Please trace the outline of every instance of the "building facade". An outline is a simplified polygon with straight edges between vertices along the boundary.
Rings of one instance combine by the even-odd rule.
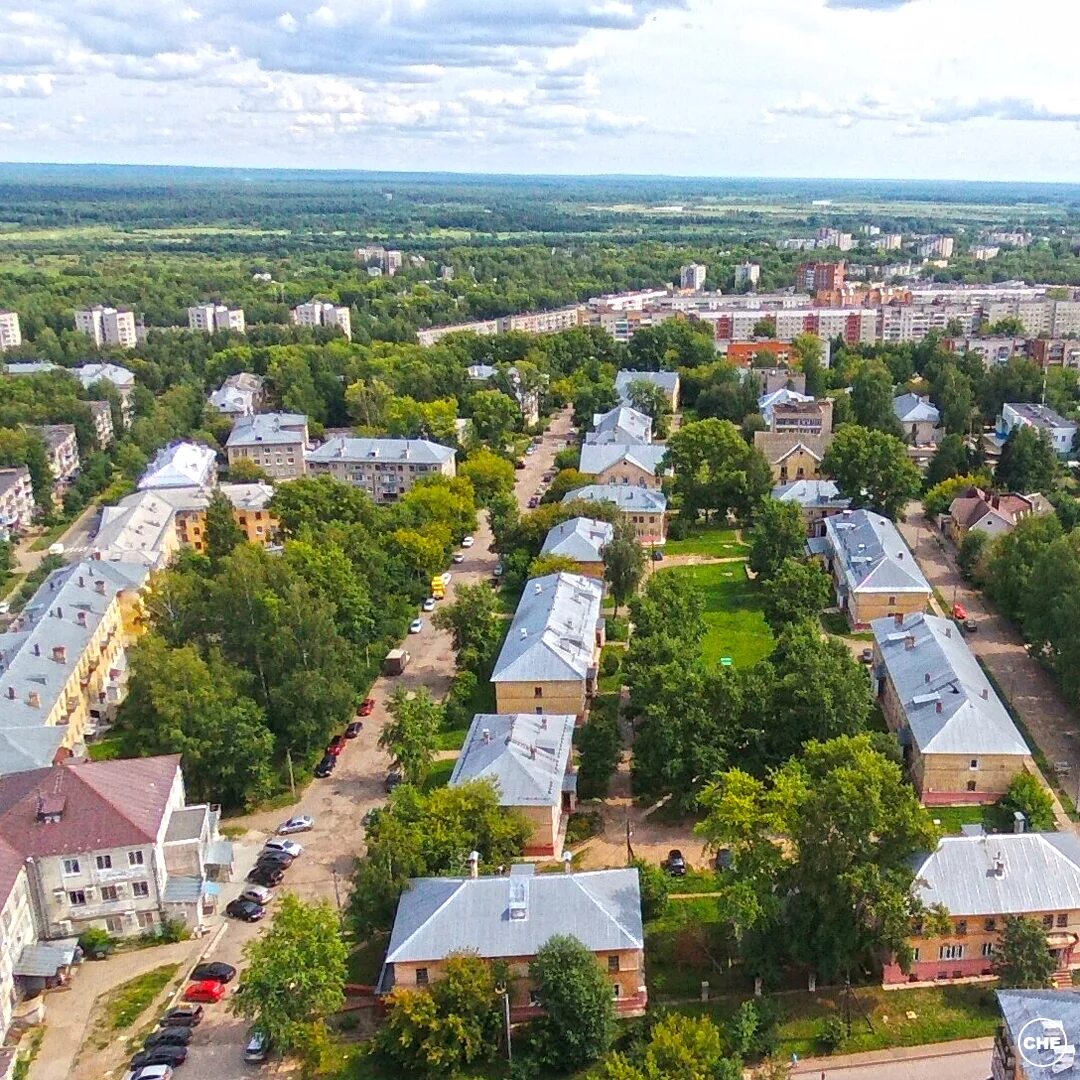
[[[0,469],[0,539],[7,541],[22,534],[32,524],[36,506],[29,469],[25,466]]]
[[[282,481],[305,475],[308,437],[307,417],[303,414],[281,413],[257,413],[239,417],[235,422],[226,443],[226,453],[230,467],[240,460],[251,461],[263,469],[272,479]]]
[[[74,319],[75,330],[87,335],[96,347],[111,346],[126,348],[134,348],[137,343],[136,323],[134,313],[128,309],[120,309],[95,304],[92,308],[75,310]]]
[[[338,328],[346,338],[351,339],[351,313],[349,307],[337,305],[323,301],[313,300],[307,303],[299,305],[292,310],[292,320],[295,325],[334,327]]]
[[[21,346],[22,338],[19,317],[15,311],[0,310],[0,353]]]
[[[660,546],[666,544],[667,532],[667,498],[660,490],[628,484],[602,484],[598,483],[569,491],[563,498],[564,503],[579,501],[606,503],[615,506],[623,520],[633,529],[636,539],[644,546]]]
[[[851,500],[842,496],[836,483],[831,480],[797,480],[773,488],[770,496],[778,501],[794,503],[799,506],[808,537],[821,537],[824,533],[824,519],[837,515],[850,508]]]
[[[754,446],[762,453],[773,472],[774,483],[781,486],[796,481],[821,479],[821,463],[833,435],[802,435],[795,433],[777,433],[757,430],[754,434]]]
[[[703,290],[707,274],[707,266],[700,264],[692,263],[680,267],[680,284],[681,288],[697,292]]]
[[[307,455],[307,470],[312,475],[328,475],[366,490],[379,503],[393,502],[408,491],[419,478],[433,475],[456,476],[456,460],[454,449],[426,440],[353,438],[345,436],[333,436]]]
[[[587,443],[582,446],[579,467],[581,472],[594,477],[597,485],[625,485],[660,490],[662,478],[662,462],[668,448],[662,444],[640,444],[626,445],[614,443],[600,444]]]
[[[1030,426],[1039,431],[1048,441],[1059,457],[1068,457],[1072,451],[1077,432],[1077,424],[1061,416],[1045,405],[1030,403],[1007,403],[1003,404],[997,428],[998,437],[1005,440],[1011,432],[1020,427]]]
[[[63,424],[39,425],[30,429],[39,435],[44,442],[50,470],[53,480],[53,502],[59,505],[64,495],[79,472],[80,460],[76,431],[73,425]]]
[[[680,380],[677,372],[665,371],[649,371],[621,370],[616,374],[615,389],[623,405],[632,405],[628,394],[630,386],[635,382],[646,382],[662,391],[672,412],[677,412],[680,398]]]
[[[233,309],[223,304],[204,303],[187,308],[188,324],[189,330],[210,334],[223,331],[231,331],[242,334],[246,332],[244,309],[238,308]]]

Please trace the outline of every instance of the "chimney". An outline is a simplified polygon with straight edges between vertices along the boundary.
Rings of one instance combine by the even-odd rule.
[[[915,636],[912,634],[910,634],[905,637],[904,642],[906,650],[913,650],[915,647]]]
[[[945,629],[945,634],[946,638],[951,638],[951,626],[947,625]]]
[[[480,856],[479,852],[474,850],[470,854],[468,859],[470,871],[470,878],[477,879],[479,875],[478,870]]]
[[[526,627],[522,627],[520,631],[520,638],[523,639],[527,638],[528,634],[528,631]]]
[[[40,656],[40,644],[36,642],[32,646],[33,656]]]
[[[988,688],[984,687],[981,692],[981,698],[984,700],[988,700]]]
[[[63,610],[62,606],[57,606],[55,610],[55,616],[59,619],[63,619]]]
[[[1025,832],[1026,822],[1025,816],[1022,811],[1016,810],[1013,815],[1014,820],[1013,825],[1013,832],[1019,834]]]
[[[491,732],[489,728],[484,728],[482,731],[482,738],[484,744],[491,744]]]
[[[562,858],[564,869],[564,873],[569,874],[572,872],[572,854],[568,849],[563,852]]]
[[[104,596],[106,591],[105,584],[105,580],[99,579],[94,582],[95,591]]]
[[[56,662],[63,664],[66,663],[67,655],[67,650],[65,645],[55,645],[52,650],[52,659]]]
[[[17,696],[17,692],[14,686],[9,685],[7,689],[7,693],[6,695],[9,700],[15,700]]]
[[[87,616],[85,611],[79,610],[76,616],[77,624],[81,627],[87,627]]]
[[[1000,851],[995,855],[993,869],[994,876],[999,879],[1004,878],[1006,871],[1006,864]]]
[[[78,583],[79,587],[85,587],[85,579],[83,575],[78,576]]]
[[[547,719],[546,715],[541,715],[540,726],[541,730],[547,730]]]
[[[936,703],[936,713],[941,714],[943,707],[942,701],[939,699]]]
[[[530,759],[535,759],[536,755],[536,748],[535,744],[531,744],[529,748]]]
[[[894,621],[896,628],[900,628],[903,626],[904,616],[902,613],[898,612],[894,616]]]
[[[28,694],[27,704],[31,707],[38,708],[41,706],[41,699],[39,691],[35,690],[31,690]]]
[[[924,675],[924,683],[929,684],[931,680],[931,675],[928,671]]]

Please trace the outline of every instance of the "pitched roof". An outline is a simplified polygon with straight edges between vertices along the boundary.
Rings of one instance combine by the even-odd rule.
[[[951,836],[943,838],[935,852],[913,859],[916,877],[912,888],[927,907],[941,903],[953,915],[986,916],[1008,914],[1017,915],[1072,910],[1080,907],[1080,837],[1062,832]],[[994,869],[998,860],[1004,865],[1000,875]]]
[[[655,476],[660,470],[660,464],[667,451],[667,446],[663,444],[654,444],[586,443],[581,448],[579,469],[584,474],[598,474],[624,461],[635,465],[650,475]]]
[[[1053,1021],[1060,1025],[1066,1036],[1066,1042],[1074,1047],[1080,1028],[1080,993],[1074,990],[1034,989],[1030,990],[1010,989],[999,989],[995,991],[1009,1036],[1014,1046],[1018,1046],[1023,1029],[1031,1023],[1034,1031],[1040,1034],[1045,1030],[1045,1021]],[[1038,1073],[1053,1076],[1055,1080],[1080,1080],[1080,1061],[1074,1057],[1071,1061],[1063,1054],[1059,1064],[1051,1060],[1058,1056],[1052,1048],[1046,1055],[1034,1054],[1033,1068],[1038,1068]],[[1040,1069],[1035,1062],[1045,1062]],[[1029,1069],[1028,1075],[1034,1075],[1033,1070]]]
[[[671,371],[651,371],[621,370],[616,374],[615,389],[624,403],[629,403],[628,391],[631,384],[635,382],[646,382],[658,387],[670,396],[674,394],[678,388],[680,380],[677,372]]]
[[[594,414],[593,419],[594,430],[586,434],[585,442],[602,443],[652,443],[652,421],[650,417],[626,405],[617,405],[606,413]]]
[[[567,492],[561,501],[566,503],[578,500],[601,502],[613,504],[623,511],[638,511],[657,514],[666,512],[667,498],[662,492],[633,485],[605,484],[593,484]]]
[[[307,429],[307,416],[303,414],[276,412],[240,416],[234,423],[226,443],[226,447],[265,445],[289,445],[306,441]]]
[[[154,567],[159,564],[174,532],[176,511],[181,508],[190,508],[194,506],[189,493],[202,493],[202,488],[157,488],[134,492],[115,505],[103,507],[100,523],[94,539],[94,548],[104,560],[125,560],[142,562]]]
[[[771,493],[773,499],[784,502],[793,502],[807,509],[832,508],[847,508],[852,500],[841,496],[837,484],[831,480],[810,480],[802,479],[774,487]]]
[[[603,587],[599,582],[581,575],[560,572],[531,580],[527,582],[491,677],[491,682],[548,681],[569,681],[584,680],[593,662],[596,627],[600,614]]]
[[[932,405],[928,397],[923,396],[913,393],[906,393],[893,399],[893,405],[895,416],[902,422],[912,423],[919,422],[930,422],[937,424],[940,420],[940,411]]]
[[[833,439],[833,435],[812,435],[793,432],[781,432],[755,431],[754,436],[754,445],[765,457],[770,464],[778,464],[797,450],[801,449],[820,462]]]
[[[783,387],[758,397],[758,410],[767,421],[770,417],[773,409],[776,405],[796,404],[807,404],[815,401],[814,397],[786,387]]]
[[[3,366],[4,373],[14,376],[45,374],[52,371],[65,370],[58,365],[48,361],[25,361],[6,363]]]
[[[155,757],[61,765],[0,777],[0,830],[5,840],[23,856],[54,856],[155,842],[167,809],[174,782],[180,769],[180,754]],[[38,820],[39,800],[44,800],[47,809],[58,808],[60,820],[44,823]]]
[[[84,387],[88,387],[99,381],[109,381],[119,388],[129,388],[134,386],[136,375],[128,369],[114,363],[87,363],[73,369],[73,373],[82,383]]]
[[[425,439],[399,439],[361,438],[342,436],[333,436],[325,441],[321,446],[307,454],[308,463],[329,463],[336,460],[349,461],[386,461],[428,464],[439,464],[453,457],[456,452],[451,448]]]
[[[24,864],[23,856],[6,841],[0,838],[0,910],[4,907],[14,888]]]
[[[636,868],[567,873],[469,878],[429,878],[413,880],[400,899],[387,954],[387,964],[442,959],[452,952],[470,950],[486,958],[534,956],[554,935],[571,934],[593,952],[643,949],[639,880]]]
[[[263,482],[221,484],[217,489],[230,503],[236,510],[253,511],[261,511],[266,509],[274,494],[274,487],[270,484]]]
[[[500,806],[550,806],[560,804],[563,778],[567,770],[576,718],[573,714],[522,714],[478,714],[474,717],[449,781],[450,787],[479,779],[494,779],[500,794]]]
[[[141,490],[163,488],[202,486],[210,483],[216,470],[216,454],[211,448],[199,443],[182,441],[173,443],[159,451],[136,485]]]
[[[1030,751],[953,621],[917,612],[899,621],[890,616],[872,621],[871,628],[915,743],[923,753],[1016,755],[1028,756]]]
[[[598,563],[603,561],[602,551],[604,546],[613,539],[614,529],[611,523],[587,517],[574,517],[555,526],[546,535],[540,554],[562,555],[582,563],[589,562]]]
[[[825,540],[840,566],[849,591],[891,593],[916,591],[930,594],[931,589],[893,522],[864,508],[825,518]]]

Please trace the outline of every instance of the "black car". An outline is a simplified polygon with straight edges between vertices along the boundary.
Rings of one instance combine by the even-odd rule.
[[[255,902],[238,898],[230,902],[226,907],[226,915],[243,921],[254,922],[262,918],[265,914],[265,908]]]
[[[731,870],[734,864],[733,854],[729,848],[722,848],[717,851],[714,860],[714,869],[719,872],[725,872]]]
[[[133,1057],[130,1064],[131,1070],[137,1070],[146,1066],[155,1065],[167,1065],[174,1067],[181,1065],[186,1059],[188,1055],[188,1047],[181,1045],[161,1045],[142,1051]]]
[[[348,724],[345,730],[345,737],[348,739],[352,739],[358,736],[363,728],[363,723],[360,721],[353,721]]]
[[[273,850],[263,850],[258,856],[256,862],[256,867],[260,867],[264,866],[273,868],[286,869],[293,863],[294,857],[285,852]]]
[[[653,549],[651,557],[653,561],[663,561],[665,557],[663,550],[656,548],[658,549]]]
[[[396,787],[403,783],[404,778],[401,772],[396,770],[392,770],[386,774],[384,782],[384,790],[388,793],[392,792]]]
[[[266,888],[272,888],[280,884],[284,877],[284,873],[280,866],[274,866],[263,864],[253,868],[246,877],[247,883],[262,886]]]
[[[196,1003],[185,1003],[171,1009],[159,1020],[159,1027],[163,1029],[170,1027],[194,1027],[201,1023],[203,1016],[203,1006]]]
[[[683,855],[681,851],[677,849],[672,849],[669,853],[667,858],[663,864],[663,867],[669,875],[677,877],[685,876],[687,872],[687,866]]]
[[[314,775],[319,778],[326,778],[332,773],[336,765],[337,761],[336,757],[332,754],[325,754],[314,770]]]
[[[150,1034],[145,1041],[143,1049],[149,1049],[153,1047],[164,1045],[186,1045],[190,1042],[193,1033],[191,1027],[165,1027]]]
[[[196,981],[215,980],[224,984],[230,982],[236,975],[237,969],[231,965],[221,962],[205,962],[196,966],[189,975],[189,980]]]

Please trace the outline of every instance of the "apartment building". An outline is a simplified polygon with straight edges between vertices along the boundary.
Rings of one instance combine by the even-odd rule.
[[[928,908],[941,905],[952,919],[950,933],[930,936],[922,922],[914,922],[909,943],[913,955],[908,973],[895,962],[884,965],[884,984],[935,983],[990,977],[1006,919],[1015,915],[1037,920],[1046,932],[1046,943],[1057,965],[1055,983],[1071,986],[1071,972],[1080,966],[1080,840],[1071,832],[1039,833],[1010,833],[986,835],[979,826],[967,826],[964,835],[943,837],[935,851],[916,858],[913,893]]]
[[[845,261],[829,262],[810,261],[797,265],[795,275],[795,288],[810,293],[841,291],[844,287],[846,271]]]
[[[215,451],[203,444],[184,441],[179,441],[168,445],[158,452],[138,482],[138,490],[198,487],[213,487],[217,478],[217,461]]]
[[[1014,403],[1003,403],[997,426],[997,436],[1004,441],[1013,430],[1019,427],[1030,426],[1041,432],[1060,457],[1067,457],[1072,451],[1077,432],[1077,424],[1061,416],[1045,405],[1033,403]]]
[[[636,538],[642,545],[659,546],[666,543],[667,525],[667,498],[661,491],[647,487],[627,484],[597,483],[569,491],[561,501],[567,503],[579,500],[611,504],[617,508],[622,519],[632,527]]]
[[[755,289],[760,280],[761,269],[760,264],[749,262],[743,262],[734,267],[734,286],[736,290],[751,290]]]
[[[16,312],[7,310],[0,310],[0,353],[19,347],[22,343],[22,338],[19,317]]]
[[[663,393],[672,412],[678,411],[680,392],[680,379],[677,372],[669,371],[652,371],[620,370],[616,375],[615,388],[621,402],[626,405],[631,405],[629,398],[630,387],[637,382],[645,382],[657,388]]]
[[[262,405],[265,381],[262,376],[246,372],[240,372],[228,376],[219,388],[209,395],[209,404],[222,414],[235,418],[250,415],[257,412]]]
[[[916,252],[921,258],[940,259],[948,259],[953,257],[955,245],[955,239],[949,236],[935,235],[922,238],[916,246]]]
[[[585,442],[597,444],[650,444],[652,440],[652,418],[626,405],[618,405],[605,413],[593,414],[593,430],[585,434]]]
[[[666,444],[652,444],[586,443],[581,448],[579,467],[581,472],[595,478],[595,483],[601,485],[630,485],[658,490],[662,482],[662,461],[667,452]]]
[[[648,308],[612,306],[589,307],[586,317],[586,325],[597,327],[606,331],[618,342],[628,342],[639,329],[658,325],[676,316],[677,312],[669,308]]]
[[[329,475],[364,489],[379,503],[393,502],[410,489],[417,479],[431,475],[456,476],[455,450],[427,440],[359,438],[344,436],[333,436],[307,455],[307,471],[312,475]]]
[[[902,246],[902,234],[891,234],[882,234],[875,237],[870,241],[871,246],[877,250],[888,251],[899,251]]]
[[[834,516],[850,508],[851,499],[842,496],[836,483],[831,480],[807,480],[803,479],[780,485],[772,489],[771,497],[777,501],[793,503],[799,507],[808,537],[819,537],[824,534],[824,519]]]
[[[852,234],[830,227],[822,227],[817,230],[814,243],[815,248],[836,248],[841,251],[849,251],[854,245],[854,240]]]
[[[468,333],[480,336],[492,336],[499,333],[499,323],[498,319],[492,319],[440,327],[417,330],[417,341],[421,346],[428,347],[435,344],[445,336],[456,333]]]
[[[958,547],[969,532],[976,531],[995,536],[1012,531],[1021,520],[1031,516],[1042,516],[1054,513],[1052,503],[1039,493],[1022,494],[1013,492],[1005,493],[992,493],[977,487],[972,487],[957,495],[939,526]]]
[[[519,331],[532,334],[551,333],[573,328],[580,324],[582,310],[577,304],[567,307],[547,311],[516,314],[503,317],[498,320],[499,332]]]
[[[611,523],[588,517],[574,517],[553,527],[546,536],[541,551],[541,555],[549,554],[573,560],[577,568],[576,572],[589,577],[602,578],[604,570],[604,548],[614,537],[614,529]]]
[[[707,274],[707,266],[700,264],[692,263],[680,267],[680,288],[697,292],[703,290]]]
[[[29,983],[28,975],[42,973],[38,978],[56,977],[57,966],[43,968],[31,963],[37,958],[33,955],[36,938],[30,882],[22,855],[5,841],[0,840],[0,964],[0,1041],[5,1040],[15,1014],[15,1009],[24,992],[38,988]],[[74,947],[68,963],[73,962]]]
[[[115,437],[112,415],[112,409],[109,401],[87,401],[87,405],[95,434],[95,441],[99,447],[104,448],[112,444]]]
[[[80,460],[75,428],[67,424],[37,425],[28,429],[39,434],[45,445],[46,453],[54,483],[53,492],[54,501],[58,504],[62,501],[64,494],[77,475],[80,467]]]
[[[85,390],[89,390],[97,383],[108,382],[115,388],[120,398],[123,423],[126,428],[130,424],[134,413],[134,393],[136,382],[135,374],[128,369],[114,363],[98,363],[94,362],[81,365],[71,370]]]
[[[877,699],[890,730],[899,737],[907,769],[924,805],[992,804],[1002,799],[1017,774],[1035,769],[1029,748],[963,638],[960,627],[951,620],[919,612],[874,620],[870,625],[875,639],[873,675]]]
[[[274,412],[241,416],[235,422],[226,443],[226,454],[230,466],[241,460],[253,461],[275,480],[290,480],[304,475],[306,470],[305,456],[308,440],[307,416],[300,414]]]
[[[767,397],[772,399],[769,405],[768,423],[770,432],[779,433],[793,433],[812,436],[830,435],[832,431],[833,417],[833,399],[803,399],[801,395],[794,394],[780,397],[776,395],[789,395],[788,391],[781,390]]]
[[[931,403],[929,398],[911,392],[895,397],[893,402],[894,412],[902,428],[904,441],[913,446],[937,445],[944,436],[939,410]]]
[[[772,340],[756,340],[748,342],[731,342],[726,346],[725,355],[729,363],[748,369],[759,356],[767,357],[770,363],[785,367],[793,360],[794,353],[791,343]],[[805,389],[805,379],[803,385]]]
[[[931,331],[944,336],[951,327],[958,326],[962,335],[967,336],[975,335],[982,320],[982,308],[976,304],[963,305],[937,302],[931,303],[910,303],[888,302],[878,309],[879,315],[878,338],[885,343],[904,343],[922,341]]]
[[[77,309],[74,314],[75,330],[87,335],[96,347],[111,346],[126,348],[133,348],[137,343],[137,333],[134,313],[129,309],[119,309],[98,304],[88,309]]]
[[[32,524],[36,506],[29,470],[25,465],[7,468],[0,468],[0,540],[8,541],[24,532]]]
[[[1075,370],[1080,369],[1080,339],[1036,338],[1023,343],[1032,360],[1044,367],[1059,366]]]
[[[57,569],[46,579],[0,639],[0,775],[47,765],[80,747],[88,731],[111,714],[122,692],[124,642],[135,635],[140,591],[147,579],[149,567],[137,563],[85,560]]]
[[[492,672],[497,712],[505,714],[527,713],[583,716],[596,687],[598,658],[604,641],[604,625],[601,615],[603,584],[589,577],[562,572],[528,580]]]
[[[877,339],[878,312],[872,308],[840,308],[817,307],[780,310],[722,310],[697,313],[695,317],[712,323],[716,341],[753,342],[757,336],[754,331],[759,321],[766,316],[774,322],[771,340],[788,343],[803,333],[813,334],[823,339],[840,337],[850,344],[873,344]]]
[[[42,941],[73,938],[94,926],[118,937],[134,937],[159,925],[165,917],[181,920],[189,930],[198,930],[216,909],[220,881],[229,879],[232,860],[232,844],[221,839],[218,829],[219,811],[209,805],[187,805],[179,755],[108,761],[68,763],[0,777],[0,829],[7,844],[22,857],[34,903],[35,931]]]
[[[756,431],[754,435],[754,446],[762,453],[772,470],[775,484],[782,485],[795,481],[821,479],[820,467],[825,453],[833,438],[832,434],[824,435],[803,435],[792,432],[780,432]]]
[[[974,352],[980,356],[984,366],[988,369],[999,364],[1006,364],[1014,357],[1024,357],[1028,355],[1029,343],[1032,348],[1032,357],[1038,352],[1040,356],[1039,362],[1046,366],[1047,361],[1038,346],[1054,344],[1037,339],[1032,341],[1022,337],[976,336],[946,337],[941,344],[950,352],[959,354]],[[1074,349],[1078,364],[1080,364],[1080,342],[1066,342]]]
[[[302,326],[312,326],[337,327],[347,339],[351,339],[351,315],[349,307],[313,299],[292,309],[292,323]]]
[[[399,903],[377,991],[384,994],[394,989],[424,987],[444,976],[448,955],[465,950],[506,966],[509,1022],[520,1023],[543,1015],[543,1007],[530,976],[530,965],[542,947],[554,936],[571,933],[596,957],[597,963],[611,983],[616,1012],[621,1016],[642,1016],[647,1004],[639,875],[635,868],[577,872],[535,874],[533,864],[513,865],[508,876],[478,876],[479,853],[472,853],[470,877],[414,879],[408,883]]]
[[[246,330],[244,309],[238,308],[230,308],[223,304],[207,302],[187,308],[189,330],[210,334],[217,332],[228,331],[244,334]]]

